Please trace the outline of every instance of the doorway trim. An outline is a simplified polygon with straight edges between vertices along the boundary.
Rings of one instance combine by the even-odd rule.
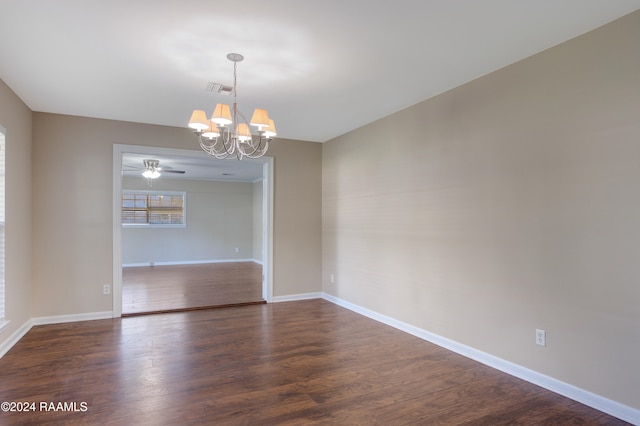
[[[160,147],[113,144],[113,198],[112,207],[113,227],[112,232],[113,238],[112,305],[113,317],[120,317],[122,313],[122,230],[121,207],[122,175],[122,158],[124,153],[156,155],[171,155],[185,157],[194,157],[215,159],[200,151]],[[265,156],[258,159],[242,160],[257,162],[263,164],[263,206],[262,215],[263,231],[262,242],[263,260],[262,295],[267,303],[271,303],[273,299],[273,220],[274,158]]]

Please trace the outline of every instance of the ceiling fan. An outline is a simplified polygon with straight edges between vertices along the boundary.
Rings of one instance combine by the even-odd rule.
[[[143,159],[143,164],[144,168],[142,168],[126,165],[130,170],[142,170],[142,176],[149,179],[154,179],[160,177],[162,173],[166,173],[183,174],[186,172],[182,170],[175,170],[169,166],[160,167],[160,161],[153,159]]]

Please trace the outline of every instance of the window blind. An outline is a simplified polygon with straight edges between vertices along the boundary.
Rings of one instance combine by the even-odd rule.
[[[125,190],[122,194],[122,224],[172,225],[185,225],[185,213],[184,208],[185,194],[164,191],[160,192],[140,191]]]

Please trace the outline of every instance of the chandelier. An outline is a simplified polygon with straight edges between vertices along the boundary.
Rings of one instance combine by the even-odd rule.
[[[237,92],[236,88],[237,70],[237,63],[245,59],[242,55],[235,53],[228,53],[227,58],[234,63],[233,102],[231,109],[227,104],[218,103],[215,108],[210,119],[207,118],[206,113],[202,110],[194,110],[189,121],[188,126],[193,129],[202,150],[208,154],[220,159],[228,158],[234,156],[240,159],[244,157],[253,158],[261,157],[267,152],[269,143],[276,134],[275,126],[273,120],[269,118],[266,109],[255,109],[250,121],[248,123],[245,117],[237,108]],[[249,125],[257,127],[254,135],[251,131]]]

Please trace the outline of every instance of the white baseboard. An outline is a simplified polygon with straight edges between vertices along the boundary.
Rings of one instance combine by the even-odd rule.
[[[316,293],[293,294],[295,295],[277,296],[273,297],[272,302],[274,303],[292,301],[296,301],[314,299],[323,298],[323,292],[315,292]]]
[[[113,318],[113,311],[106,311],[104,312],[99,312],[78,314],[40,317],[32,318],[27,321],[7,339],[0,343],[0,359],[34,326],[41,325],[63,323],[71,322]]]
[[[183,261],[152,262],[131,263],[123,264],[122,267],[136,267],[159,266],[187,265],[203,264],[220,263],[250,262],[258,263],[253,259],[241,258],[243,259],[229,259],[207,260]]]
[[[77,314],[51,316],[31,318],[32,325],[39,325],[54,324],[72,322],[95,320],[104,319],[109,319],[113,318],[113,311],[106,311],[102,312],[98,312]]]
[[[633,424],[640,424],[640,410],[625,405],[529,369],[486,353],[444,337],[362,307],[329,294],[322,292],[322,298],[335,304],[420,338],[491,367],[534,384],[569,398]]]
[[[31,329],[33,325],[31,319],[24,323],[24,324],[8,337],[4,342],[0,343],[0,359]]]

